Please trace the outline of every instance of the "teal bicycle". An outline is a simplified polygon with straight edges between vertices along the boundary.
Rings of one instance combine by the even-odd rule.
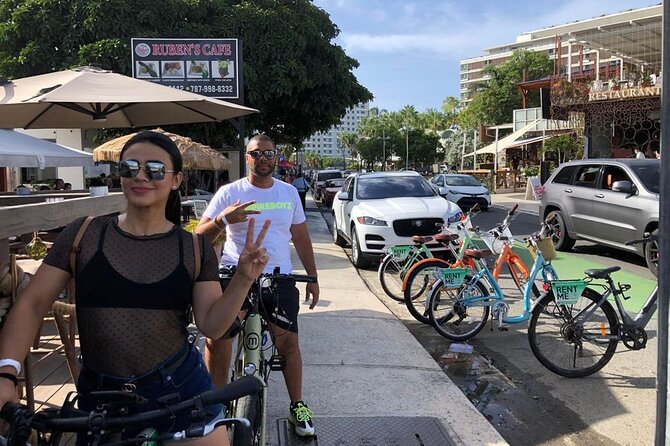
[[[541,231],[528,239],[529,249],[536,254],[528,279],[523,286],[522,314],[510,315],[510,306],[500,285],[483,260],[494,253],[490,250],[480,250],[468,249],[464,251],[464,261],[469,260],[477,264],[477,273],[468,268],[453,268],[440,270],[438,279],[433,285],[427,306],[430,323],[443,337],[455,341],[463,341],[473,338],[483,329],[490,315],[498,324],[500,330],[506,330],[506,324],[515,324],[530,320],[532,307],[537,294],[535,279],[540,275],[545,284],[558,279],[558,275],[550,262],[555,255],[551,239],[548,235],[550,229],[548,223],[543,223]],[[498,240],[505,243],[514,243],[513,239],[499,234]]]

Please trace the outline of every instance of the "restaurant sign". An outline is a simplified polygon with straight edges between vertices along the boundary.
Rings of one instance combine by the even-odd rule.
[[[660,97],[661,93],[661,86],[654,86],[652,87],[639,87],[616,90],[609,90],[594,92],[589,92],[589,102],[609,100],[629,99],[649,97]]]
[[[241,61],[239,57],[238,39],[155,39],[131,38],[133,77],[210,97],[224,99],[239,99]]]

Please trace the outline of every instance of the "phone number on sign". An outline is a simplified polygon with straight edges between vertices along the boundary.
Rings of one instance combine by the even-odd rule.
[[[233,86],[229,85],[191,85],[189,86],[179,85],[170,86],[176,89],[189,91],[195,93],[233,93]]]

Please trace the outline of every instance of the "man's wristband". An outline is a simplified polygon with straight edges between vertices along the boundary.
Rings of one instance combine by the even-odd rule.
[[[220,214],[215,217],[214,222],[217,228],[223,231],[224,230],[225,230],[228,223],[224,215],[222,214]],[[219,217],[221,218],[223,226],[222,227],[219,223]]]
[[[16,371],[16,375],[20,374],[22,369],[21,364],[19,361],[12,359],[0,359],[0,367],[10,366],[14,368]]]
[[[15,386],[18,386],[18,380],[17,376],[14,375],[9,373],[0,373],[0,378],[4,378],[9,380],[13,382]]]

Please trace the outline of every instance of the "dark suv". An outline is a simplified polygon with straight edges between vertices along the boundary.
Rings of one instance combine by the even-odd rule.
[[[560,250],[570,250],[578,238],[624,250],[635,252],[644,257],[650,270],[657,275],[658,246],[657,242],[627,246],[626,241],[643,238],[645,232],[656,234],[658,230],[659,212],[660,164],[659,159],[587,159],[561,164],[545,184],[540,207],[540,216],[554,225],[556,247]]]

